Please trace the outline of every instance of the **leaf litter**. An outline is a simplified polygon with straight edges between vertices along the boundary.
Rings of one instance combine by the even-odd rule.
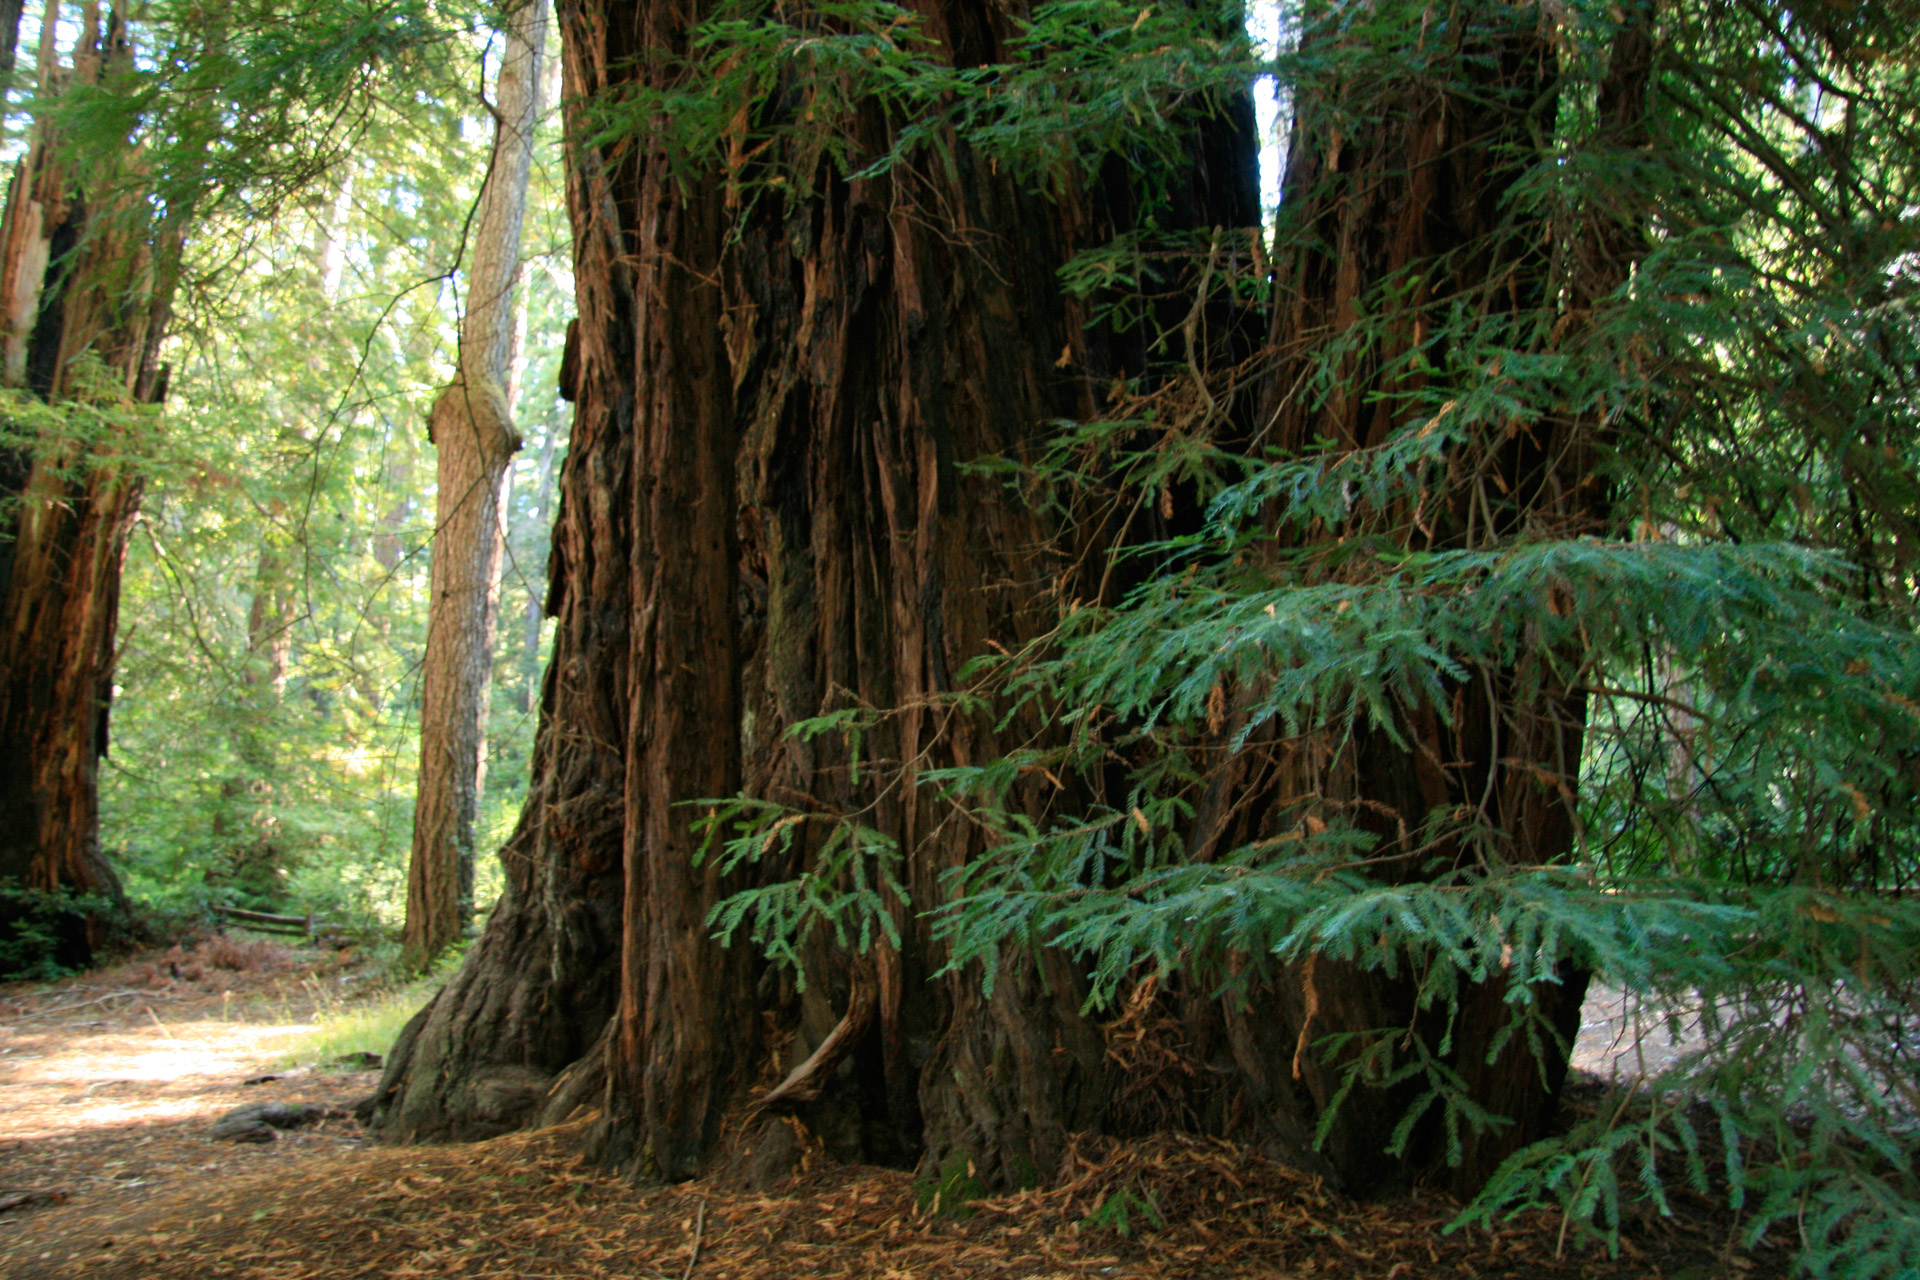
[[[1441,1232],[1456,1208],[1435,1198],[1366,1205],[1333,1194],[1315,1180],[1224,1141],[1169,1134],[1125,1143],[1088,1136],[1075,1143],[1058,1186],[972,1202],[963,1218],[918,1209],[910,1173],[821,1163],[773,1193],[731,1189],[712,1181],[648,1187],[587,1163],[578,1150],[590,1120],[471,1145],[318,1153],[289,1168],[178,1188],[118,1218],[66,1208],[59,1245],[13,1263],[17,1280],[87,1277],[99,1280],[333,1280],[381,1276],[475,1280],[597,1280],[601,1277],[860,1280],[1260,1278],[1565,1276],[1575,1278],[1786,1275],[1789,1258],[1782,1248],[1751,1255],[1727,1249],[1726,1225],[1710,1214],[1638,1224],[1617,1260],[1592,1251],[1555,1255],[1558,1220],[1546,1212],[1521,1216],[1496,1231]],[[1124,1231],[1108,1205],[1129,1205]]]
[[[262,1088],[301,1088],[303,1101],[337,1105],[342,1089],[369,1089],[368,1077],[296,1080],[245,1088],[239,1061],[228,1094],[211,1094],[195,1117],[142,1134],[123,1125],[98,1140],[180,1148],[175,1174],[135,1195],[100,1193],[101,1178],[79,1178],[0,1217],[0,1273],[17,1280],[350,1280],[355,1277],[479,1280],[785,1280],[954,1280],[1004,1276],[1008,1280],[1425,1280],[1429,1277],[1566,1277],[1570,1280],[1745,1280],[1789,1275],[1792,1252],[1775,1239],[1750,1252],[1737,1248],[1738,1224],[1705,1197],[1677,1196],[1674,1217],[1630,1220],[1617,1258],[1597,1248],[1559,1250],[1561,1220],[1548,1211],[1518,1215],[1497,1229],[1443,1233],[1459,1206],[1435,1196],[1366,1204],[1342,1197],[1311,1177],[1223,1140],[1173,1134],[1124,1141],[1088,1135],[1075,1139],[1053,1186],[969,1202],[952,1215],[921,1209],[911,1172],[832,1164],[812,1153],[784,1185],[756,1193],[717,1178],[673,1185],[637,1184],[579,1154],[591,1120],[459,1147],[367,1147],[346,1121],[242,1153],[207,1136],[208,1122],[234,1097],[259,1098]],[[34,1137],[0,1145],[0,1188],[34,1165],[58,1139],[42,1128]],[[176,1034],[188,1037],[196,1024],[179,1019]]]

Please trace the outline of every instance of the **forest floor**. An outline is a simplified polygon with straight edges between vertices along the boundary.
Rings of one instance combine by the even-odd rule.
[[[1760,1280],[1789,1273],[1790,1252],[1772,1241],[1744,1251],[1723,1208],[1682,1191],[1673,1217],[1631,1220],[1617,1258],[1565,1238],[1556,1215],[1524,1214],[1495,1230],[1442,1231],[1458,1207],[1435,1197],[1368,1205],[1345,1200],[1309,1178],[1223,1142],[1173,1136],[1126,1144],[1086,1140],[1055,1187],[972,1203],[965,1219],[919,1212],[908,1172],[812,1163],[774,1193],[748,1193],[712,1182],[637,1186],[580,1160],[568,1127],[462,1147],[371,1147],[350,1118],[325,1119],[258,1146],[215,1141],[211,1124],[230,1108],[264,1100],[342,1109],[372,1091],[376,1072],[277,1069],[321,1013],[350,1004],[364,985],[349,956],[233,942],[148,958],[57,983],[0,986],[0,1274],[14,1280],[86,1277],[102,1280],[328,1280],[362,1276],[524,1280],[621,1276],[665,1280],[943,1280],[978,1277],[1145,1280],[1168,1277],[1375,1280],[1541,1276],[1583,1280]],[[1582,1059],[1591,1069],[1631,1051],[1617,1007],[1591,1003]],[[1590,1074],[1569,1105],[1595,1105],[1604,1089]]]

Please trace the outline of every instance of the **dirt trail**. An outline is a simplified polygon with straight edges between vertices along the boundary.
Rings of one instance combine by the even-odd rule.
[[[316,1155],[357,1149],[365,1143],[352,1120],[329,1120],[281,1134],[278,1142],[254,1145],[213,1141],[209,1127],[222,1113],[248,1102],[278,1101],[344,1107],[370,1092],[378,1072],[290,1071],[275,1066],[312,1029],[316,1013],[352,998],[359,975],[335,953],[222,941],[188,952],[126,964],[55,984],[0,985],[0,1204],[13,1195],[43,1193],[60,1201],[12,1210],[0,1222],[0,1275],[19,1275],[23,1263],[64,1259],[99,1243],[75,1237],[63,1225],[81,1210],[92,1222],[131,1213],[157,1192],[224,1181],[251,1172],[283,1169]]]

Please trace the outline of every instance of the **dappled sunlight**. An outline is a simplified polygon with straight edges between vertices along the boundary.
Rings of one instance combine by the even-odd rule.
[[[67,1038],[0,1025],[0,1096],[5,1096],[5,1119],[0,1122],[0,1141],[30,1140],[135,1123],[158,1123],[190,1117],[208,1109],[210,1096],[232,1088],[241,1078],[266,1072],[316,1032],[318,1023],[286,1017],[228,1021],[204,1018],[170,1021],[144,1009]]]
[[[177,950],[57,983],[0,985],[0,1196],[26,1194],[91,1213],[131,1213],[152,1194],[283,1166],[290,1161],[357,1149],[365,1141],[345,1109],[372,1089],[375,1074],[285,1065],[325,1056],[340,1039],[335,1023],[359,1003],[360,974],[343,954],[215,938],[190,951]],[[252,1102],[313,1107],[321,1119],[261,1143],[222,1142],[212,1135],[216,1119]],[[18,1275],[5,1254],[14,1241],[0,1240],[0,1275]],[[44,1223],[57,1242],[67,1237],[51,1218]],[[90,1238],[75,1238],[75,1247],[100,1247]],[[44,1240],[31,1257],[48,1257]]]

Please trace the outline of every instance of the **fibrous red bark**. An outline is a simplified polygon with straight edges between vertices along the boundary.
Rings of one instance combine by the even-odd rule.
[[[1364,82],[1304,105],[1291,135],[1271,347],[1277,354],[1262,419],[1285,454],[1337,458],[1377,448],[1400,432],[1450,359],[1448,328],[1460,313],[1514,325],[1498,341],[1571,351],[1598,300],[1623,284],[1645,238],[1631,219],[1601,215],[1547,234],[1515,190],[1536,163],[1535,121],[1551,114],[1560,75],[1551,31],[1533,9],[1468,5],[1406,56],[1432,69],[1385,86]],[[1450,683],[1451,705],[1416,707],[1399,736],[1367,722],[1335,735],[1258,734],[1219,776],[1204,811],[1219,825],[1200,839],[1221,848],[1305,824],[1351,822],[1372,837],[1373,876],[1396,883],[1468,867],[1493,868],[1562,863],[1573,854],[1586,702],[1574,664],[1524,646],[1507,665],[1472,670]],[[1514,1150],[1547,1134],[1575,1036],[1589,974],[1563,963],[1558,984],[1533,985],[1543,1057],[1511,1026],[1516,1011],[1505,981],[1464,982],[1457,1008],[1418,1009],[1415,980],[1316,957],[1281,970],[1263,1001],[1217,1015],[1237,1066],[1269,1112],[1319,1122],[1359,1053],[1384,1041],[1424,1040],[1470,1099],[1503,1122],[1487,1130],[1462,1124],[1453,1156],[1438,1105],[1429,1107],[1395,1159],[1381,1157],[1427,1083],[1418,1076],[1345,1105],[1317,1142],[1316,1158],[1354,1190],[1396,1188],[1417,1177],[1471,1195]],[[1482,426],[1469,433],[1415,510],[1368,511],[1350,527],[1315,534],[1390,540],[1408,552],[1497,548],[1519,537],[1577,537],[1604,532],[1608,497],[1595,471],[1602,425],[1590,412],[1569,410]],[[1628,9],[1599,98],[1609,119],[1588,145],[1624,149],[1640,146],[1651,62],[1648,6]],[[1335,1055],[1308,1049],[1310,1043],[1335,1035],[1357,1036]],[[1313,32],[1324,54],[1338,57],[1338,28]],[[1433,815],[1478,834],[1433,837]],[[1272,544],[1284,554],[1301,540],[1283,527]]]
[[[0,877],[30,889],[118,895],[118,883],[99,850],[97,762],[106,749],[122,562],[143,486],[135,458],[151,406],[164,397],[166,374],[157,357],[168,320],[180,240],[178,226],[154,222],[142,201],[97,169],[81,174],[69,163],[49,118],[42,118],[9,187],[0,257],[0,373],[7,385],[69,407],[63,430],[37,429],[8,447],[0,464],[0,774]],[[51,35],[42,36],[41,81],[50,90],[72,80],[87,84],[130,55],[123,11],[116,6],[105,14],[89,8],[68,69],[55,64]],[[79,965],[90,957],[99,917],[70,916],[57,959]]]
[[[1297,973],[1248,1009],[1186,997],[1169,1031],[1203,1056],[1199,1083],[1165,1107],[1142,1107],[1105,1024],[1086,1015],[1078,961],[1050,948],[1004,970],[988,995],[977,972],[934,978],[945,957],[919,912],[943,900],[945,874],[985,854],[992,838],[916,783],[928,768],[986,761],[1056,733],[1031,707],[1006,721],[953,701],[966,663],[992,648],[1015,649],[1057,625],[1062,590],[1105,552],[967,462],[1026,456],[1056,420],[1095,417],[1117,375],[1147,370],[1142,335],[1095,323],[1055,276],[1069,257],[1135,225],[1124,166],[1040,196],[954,139],[949,162],[913,160],[860,180],[809,170],[803,197],[742,203],[729,181],[682,182],[656,130],[602,150],[577,140],[568,162],[580,311],[562,376],[578,410],[563,485],[549,606],[561,620],[543,705],[532,800],[508,849],[509,892],[467,965],[398,1045],[373,1107],[393,1137],[466,1137],[591,1106],[601,1155],[671,1178],[698,1173],[756,1134],[755,1087],[779,1088],[834,1154],[925,1165],[940,1177],[1002,1185],[1050,1175],[1072,1131],[1176,1120],[1253,1139],[1360,1185],[1380,1185],[1383,1109],[1367,1105],[1319,1156],[1309,1149],[1327,1078],[1298,1055],[1299,1035],[1406,1018],[1409,993],[1358,975]],[[1282,264],[1278,280],[1304,311],[1335,312],[1387,271],[1472,240],[1501,201],[1509,107],[1442,101],[1441,117],[1469,141],[1440,141],[1411,99],[1347,153],[1352,189],[1323,194],[1329,232],[1362,238],[1350,262]],[[859,956],[815,939],[805,990],[743,945],[714,942],[709,913],[732,892],[802,871],[832,824],[804,819],[758,863],[727,876],[699,853],[698,802],[744,793],[808,814],[859,817],[900,849],[906,901],[887,901],[898,938]],[[618,101],[637,84],[670,89],[701,7],[580,0],[562,7],[570,103]],[[1186,171],[1158,204],[1163,231],[1245,228],[1255,221],[1251,113],[1243,103],[1192,126]],[[1003,58],[1018,15],[974,0],[926,0],[911,7],[944,57],[961,66]],[[1426,812],[1405,753],[1362,763],[1386,806]],[[861,732],[789,736],[793,724],[849,706],[882,709]],[[888,122],[876,110],[848,123],[855,149],[884,147]],[[1043,815],[1060,784],[1036,774],[1011,803]],[[1537,75],[1543,48],[1515,34],[1507,75]],[[778,110],[804,112],[808,86],[784,85]],[[1252,236],[1216,235],[1215,252],[1237,253],[1254,251]],[[1558,810],[1546,805],[1535,822],[1547,849]],[[1396,1167],[1417,1172],[1440,1157],[1429,1149]],[[1521,1087],[1516,1112],[1552,1094]]]
[[[578,407],[567,464],[550,602],[562,618],[545,706],[535,794],[508,856],[533,848],[604,867],[617,831],[622,875],[593,879],[593,918],[617,906],[621,927],[596,960],[619,984],[597,1069],[604,1152],[679,1177],[703,1167],[761,1073],[800,1064],[839,1024],[855,983],[872,987],[876,1012],[812,1111],[843,1153],[899,1161],[964,1152],[984,1179],[1010,1180],[1052,1168],[1070,1131],[1097,1125],[1107,1092],[1102,1038],[1079,1013],[1078,980],[1061,956],[1026,977],[1010,971],[989,1000],[975,978],[928,981],[940,960],[911,908],[894,904],[903,945],[824,964],[804,995],[742,945],[716,946],[706,916],[733,885],[697,859],[689,800],[745,791],[837,811],[860,801],[845,742],[788,740],[788,726],[848,701],[906,710],[874,730],[863,751],[910,767],[866,819],[909,849],[905,885],[916,903],[937,900],[940,874],[978,854],[985,836],[947,817],[912,780],[915,769],[988,757],[1041,729],[940,708],[958,670],[991,642],[1017,645],[1052,626],[1053,529],[994,480],[962,469],[974,457],[1020,452],[1056,419],[1092,413],[1114,368],[1053,273],[1074,252],[1112,235],[1126,198],[1097,190],[1049,201],[959,149],[957,165],[852,182],[822,171],[814,196],[796,207],[768,199],[742,224],[726,184],[680,186],[654,140],[609,154],[581,147],[569,164],[581,314],[566,366]],[[699,14],[646,3],[564,7],[568,99],[577,103],[668,67]],[[452,1023],[438,1005],[390,1068],[382,1099],[391,1132],[466,1135],[490,1124],[440,1081]],[[476,989],[526,989],[528,953],[488,955],[511,935],[531,939],[564,899],[514,889],[443,1005],[471,1000]],[[1249,112],[1214,126],[1236,134],[1225,172],[1194,162],[1191,221],[1243,226],[1254,216]],[[926,29],[960,63],[1003,57],[1011,16],[962,0],[920,6]],[[464,1051],[472,1076],[558,1073],[569,1061],[533,1032]],[[541,797],[592,756],[594,830],[557,831],[566,808]],[[610,684],[591,721],[557,716],[555,699],[591,671]]]

